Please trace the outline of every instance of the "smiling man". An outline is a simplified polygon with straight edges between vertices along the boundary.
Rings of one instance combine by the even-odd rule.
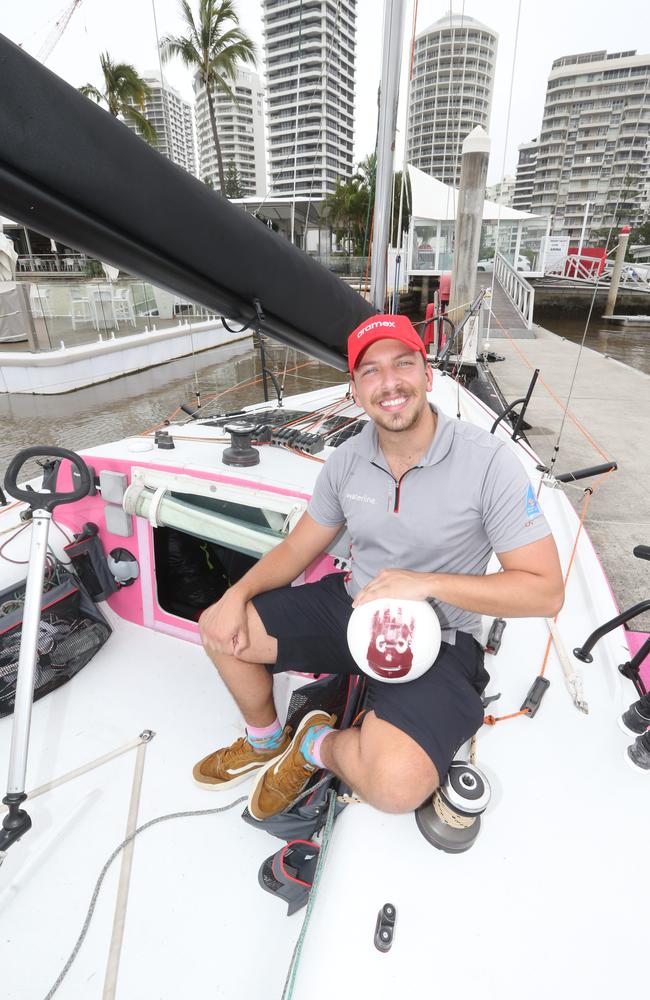
[[[503,441],[472,425],[448,417],[428,404],[433,375],[421,340],[406,316],[386,315],[370,318],[348,337],[348,357],[353,398],[370,418],[363,431],[338,447],[323,466],[307,510],[292,533],[203,614],[199,622],[203,644],[244,715],[247,735],[202,759],[194,768],[194,779],[205,788],[223,789],[256,774],[249,801],[249,812],[260,821],[287,808],[319,768],[332,769],[366,801],[386,812],[413,810],[437,789],[459,747],[475,733],[484,720],[481,696],[489,678],[482,665],[481,616],[553,616],[563,603],[563,583],[556,547],[522,464]],[[354,606],[382,597],[429,601],[440,620],[443,640],[436,661],[426,673],[405,685],[369,680],[369,707],[359,728],[334,730],[335,719],[322,712],[309,712],[293,734],[281,727],[272,699],[272,674],[290,669],[318,673],[359,673],[346,642],[347,625]],[[329,575],[317,583],[291,588],[290,583],[347,528],[351,542],[351,572]],[[497,553],[502,571],[485,575],[492,551]]]

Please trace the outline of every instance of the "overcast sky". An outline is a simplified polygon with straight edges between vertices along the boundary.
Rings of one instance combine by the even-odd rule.
[[[650,23],[648,0],[522,0],[518,42],[514,48],[519,0],[458,0],[450,5],[454,13],[475,17],[499,33],[496,76],[491,125],[492,149],[488,179],[490,184],[516,169],[517,145],[539,134],[547,78],[553,59],[563,55],[594,50],[650,52]],[[47,62],[48,67],[75,86],[88,82],[100,84],[98,52],[106,49],[114,60],[133,63],[140,72],[158,67],[153,11],[155,3],[159,35],[182,30],[176,0],[83,0]],[[376,124],[375,107],[379,77],[383,0],[357,0],[357,29],[355,159],[360,160],[374,148]],[[0,30],[35,56],[68,5],[68,0],[0,0]],[[262,43],[261,3],[257,0],[235,0],[242,25],[258,45],[261,59]],[[417,30],[422,30],[449,10],[450,3],[419,0]],[[164,67],[167,78],[185,97],[192,99],[191,77],[179,62]],[[407,71],[414,0],[406,0],[404,77]],[[514,57],[515,67],[509,130],[506,125]],[[405,107],[400,108],[399,129],[404,131]],[[399,167],[404,145],[398,140]],[[404,106],[407,86],[401,86]],[[189,0],[196,10],[199,0]]]

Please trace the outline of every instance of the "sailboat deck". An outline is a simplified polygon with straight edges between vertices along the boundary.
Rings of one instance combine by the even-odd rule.
[[[337,819],[296,982],[295,1000],[368,995],[382,1000],[432,989],[444,995],[533,1000],[576,993],[601,1000],[638,991],[638,973],[631,958],[645,946],[645,901],[638,889],[638,846],[650,826],[647,776],[629,768],[623,753],[630,740],[617,729],[616,718],[635,696],[616,668],[629,655],[620,629],[597,645],[593,664],[581,668],[590,714],[578,713],[567,691],[556,651],[552,648],[547,675],[552,684],[536,717],[507,720],[479,731],[476,761],[490,779],[493,795],[475,845],[463,856],[437,852],[419,833],[413,815],[386,815],[364,804],[350,806]],[[304,910],[287,919],[285,904],[258,888],[257,869],[282,843],[240,821],[241,806],[223,814],[174,819],[144,831],[136,840],[117,998],[238,998],[280,997]],[[114,635],[73,681],[34,705],[27,788],[32,788],[128,742],[148,727],[157,733],[147,750],[139,822],[171,812],[212,808],[237,800],[247,786],[212,795],[192,784],[191,766],[199,757],[241,734],[241,718],[200,646],[123,620],[109,610]],[[46,995],[74,946],[101,866],[124,836],[134,765],[133,751],[28,803],[35,827],[8,853],[0,874],[2,992],[6,1000],[36,1000]],[[516,711],[540,668],[548,635],[544,620],[509,620],[499,654],[487,658],[494,715]],[[588,538],[582,537],[558,628],[569,652],[613,609],[611,595]],[[107,876],[89,934],[57,995],[63,1000],[101,997],[117,887],[119,860]],[[578,522],[558,490],[542,490],[542,501],[566,565]],[[459,404],[466,418],[480,420],[480,404],[441,376],[435,380],[433,399],[452,415]],[[372,944],[377,911],[388,901],[398,908],[395,942],[389,954],[380,954]],[[6,758],[12,720],[0,720],[0,758]],[[38,954],[26,981],[25,956],[29,941]],[[287,680],[278,678],[278,709],[287,702]]]

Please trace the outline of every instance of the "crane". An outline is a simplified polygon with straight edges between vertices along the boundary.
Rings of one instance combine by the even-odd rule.
[[[72,0],[58,17],[52,30],[47,37],[36,56],[41,63],[45,63],[54,49],[68,25],[75,11],[81,4],[84,0]]]

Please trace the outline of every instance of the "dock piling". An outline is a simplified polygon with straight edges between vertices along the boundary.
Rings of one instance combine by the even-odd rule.
[[[630,227],[625,226],[620,230],[619,239],[610,285],[606,307],[602,318],[612,318],[616,303],[622,270],[625,258],[630,232]]]

